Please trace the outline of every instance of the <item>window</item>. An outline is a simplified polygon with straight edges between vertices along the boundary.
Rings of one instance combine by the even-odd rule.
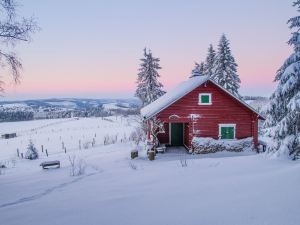
[[[236,127],[236,125],[234,124],[219,124],[219,138],[222,139],[235,139]]]
[[[210,105],[212,104],[211,93],[200,93],[199,96],[199,105]]]

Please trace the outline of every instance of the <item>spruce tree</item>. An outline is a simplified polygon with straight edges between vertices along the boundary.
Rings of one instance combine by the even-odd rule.
[[[191,73],[190,78],[198,76],[203,76],[204,74],[204,70],[205,66],[203,62],[200,63],[200,64],[196,62],[195,61],[195,66]]]
[[[206,59],[204,70],[204,74],[209,76],[213,76],[215,73],[216,57],[216,53],[214,49],[213,50],[213,46],[211,43],[208,49],[208,53]]]
[[[268,151],[280,155],[287,155],[294,159],[300,156],[300,37],[299,33],[300,25],[300,16],[296,16],[288,20],[289,28],[291,29],[295,29],[296,31],[292,33],[292,36],[288,42],[289,45],[293,46],[294,51],[278,70],[274,81],[279,83],[275,91],[270,98],[270,105],[267,114],[265,125],[267,133],[273,137],[272,144],[268,147]],[[300,0],[296,0],[293,5],[298,8],[298,12],[300,12]]]
[[[149,104],[157,99],[164,94],[166,92],[162,90],[163,86],[158,80],[160,76],[158,72],[159,69],[161,69],[160,64],[159,66],[160,59],[152,56],[152,53],[149,49],[148,54],[146,49],[145,47],[144,52],[144,58],[141,59],[142,63],[140,65],[137,82],[137,89],[135,95],[137,97],[142,101],[142,105],[145,106]]]
[[[240,82],[241,82],[238,75],[237,74],[237,65],[234,58],[231,53],[230,45],[229,41],[223,33],[220,40],[218,45],[218,49],[216,57],[215,73],[212,77],[218,84],[222,86],[230,92],[236,96],[239,97],[238,90],[240,86]]]

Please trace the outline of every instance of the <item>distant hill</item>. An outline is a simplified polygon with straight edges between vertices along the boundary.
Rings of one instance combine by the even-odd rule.
[[[265,116],[266,114],[267,109],[269,105],[269,98],[265,97],[257,96],[244,96],[243,98],[246,103],[248,104],[260,113]]]
[[[81,116],[85,117],[94,116],[104,116],[118,114],[130,114],[137,113],[139,108],[141,104],[139,100],[134,98],[124,99],[89,99],[67,98],[53,98],[49,99],[28,100],[12,101],[0,101],[0,121],[14,121],[35,119],[54,118],[66,118],[76,116]]]

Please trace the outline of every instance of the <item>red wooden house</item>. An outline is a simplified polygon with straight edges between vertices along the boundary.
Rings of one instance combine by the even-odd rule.
[[[141,114],[151,127],[151,118],[155,117],[163,123],[164,127],[164,132],[159,134],[158,138],[161,144],[167,144],[173,146],[184,146],[188,149],[191,149],[192,137],[211,137],[215,139],[241,139],[249,137],[253,137],[254,146],[257,147],[258,143],[258,119],[265,119],[256,111],[242,100],[235,96],[206,76],[197,76],[179,84],[175,89],[167,93],[152,103],[141,109]]]

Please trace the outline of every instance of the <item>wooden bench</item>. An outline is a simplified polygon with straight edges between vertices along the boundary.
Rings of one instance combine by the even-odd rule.
[[[42,166],[43,169],[47,169],[51,167],[56,166],[56,168],[60,168],[60,161],[56,160],[57,161],[46,161],[41,163],[40,166]]]

